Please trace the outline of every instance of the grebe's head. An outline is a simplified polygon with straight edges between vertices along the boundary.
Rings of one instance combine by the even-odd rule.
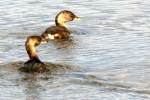
[[[76,19],[79,19],[79,17],[77,16],[72,12],[68,10],[64,10],[60,12],[59,12],[56,17],[55,20],[56,25],[65,26],[66,26],[65,23],[68,22],[72,21]]]

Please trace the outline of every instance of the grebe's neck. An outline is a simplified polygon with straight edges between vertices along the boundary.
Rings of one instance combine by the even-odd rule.
[[[58,14],[55,18],[55,22],[56,26],[62,26],[67,28],[67,26],[65,20],[66,19],[64,19],[62,14]]]
[[[27,39],[26,43],[25,44],[26,50],[30,59],[32,60],[33,59],[39,59],[38,56],[37,52],[35,47],[41,44],[42,40],[41,36],[29,36]]]

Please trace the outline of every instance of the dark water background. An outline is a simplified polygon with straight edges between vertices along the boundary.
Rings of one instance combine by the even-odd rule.
[[[0,3],[0,100],[150,100],[150,27],[150,2],[147,0],[1,0]],[[32,35],[39,35],[49,26],[54,24],[54,18],[59,11],[65,9],[70,10],[82,18],[80,21],[68,23],[73,32],[71,36],[72,41],[67,41],[60,43],[51,42],[47,44],[42,45],[37,48],[41,61],[48,62],[55,64],[59,64],[62,66],[59,70],[55,71],[51,74],[29,74],[21,73],[17,70],[16,65],[29,59],[23,46],[27,36]],[[69,66],[69,70],[66,68],[66,64]]]

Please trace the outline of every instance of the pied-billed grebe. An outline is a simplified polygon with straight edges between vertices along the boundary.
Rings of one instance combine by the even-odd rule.
[[[22,71],[27,72],[42,72],[47,71],[45,64],[41,61],[40,60],[37,54],[36,47],[37,46],[44,42],[44,43],[50,41],[48,40],[61,39],[65,39],[69,37],[70,31],[68,30],[66,26],[66,22],[67,22],[71,21],[75,19],[79,19],[79,17],[78,17],[70,11],[66,10],[64,10],[59,13],[58,14],[55,19],[55,24],[57,25],[53,26],[52,26],[46,29],[46,31],[40,36],[29,36],[27,39],[25,44],[26,50],[30,59],[26,62],[25,62],[23,67],[19,69]]]
[[[19,69],[21,69],[21,71],[28,72],[43,72],[47,71],[45,64],[40,60],[37,54],[36,47],[37,46],[41,44],[41,43],[45,43],[48,42],[48,41],[50,38],[49,34],[48,34],[44,36],[29,36],[26,41],[25,43],[25,47],[28,55],[29,56],[29,60],[23,64],[25,65]]]
[[[51,35],[51,40],[58,39],[67,39],[69,37],[70,33],[70,32],[67,27],[66,23],[74,20],[75,19],[79,19],[79,17],[75,15],[75,14],[70,11],[66,10],[62,10],[64,11],[59,12],[55,18],[55,24],[57,25],[49,27],[48,27],[42,35],[49,34]]]

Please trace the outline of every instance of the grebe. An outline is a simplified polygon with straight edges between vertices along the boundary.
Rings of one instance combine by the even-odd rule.
[[[48,27],[42,35],[43,36],[46,34],[50,34],[50,38],[51,40],[58,39],[67,39],[69,37],[70,33],[69,29],[67,27],[66,23],[74,20],[75,19],[79,19],[79,17],[75,15],[75,14],[70,11],[66,10],[62,10],[64,11],[59,12],[55,18],[55,26]]]
[[[75,19],[79,19],[79,17],[75,15],[75,14],[70,11],[66,10],[62,10],[64,11],[59,12],[57,16],[55,18],[55,24],[57,25],[53,26],[52,26],[46,29],[45,32],[43,32],[41,36],[29,36],[26,41],[25,46],[27,53],[29,57],[29,60],[23,64],[25,65],[19,69],[22,71],[27,72],[44,72],[48,70],[46,67],[46,66],[39,58],[36,50],[36,46],[40,45],[42,43],[48,42],[49,40],[66,39],[69,37],[70,32],[67,27],[66,24],[66,22],[69,22],[74,20]]]
[[[27,37],[27,39],[25,43],[25,47],[28,55],[29,56],[29,60],[23,64],[25,65],[19,69],[22,71],[25,72],[44,72],[48,70],[45,65],[39,58],[36,50],[36,46],[41,45],[39,44],[48,42],[49,38],[49,34],[48,33],[46,37],[46,35],[42,36],[31,36]]]

